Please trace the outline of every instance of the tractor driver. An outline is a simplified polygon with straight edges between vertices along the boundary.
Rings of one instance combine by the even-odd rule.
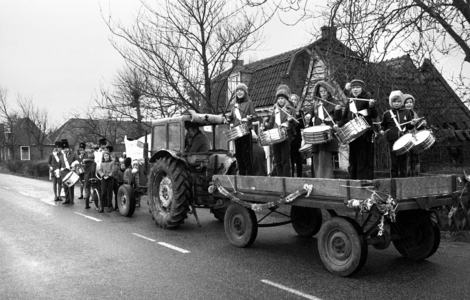
[[[199,125],[191,122],[186,122],[185,126],[187,130],[186,138],[185,145],[186,143],[185,152],[188,153],[193,153],[208,152],[210,148],[210,144],[208,138],[199,130]]]

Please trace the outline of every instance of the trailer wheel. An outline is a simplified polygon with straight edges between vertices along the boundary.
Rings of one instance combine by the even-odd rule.
[[[256,216],[253,210],[247,208],[237,203],[231,203],[227,209],[224,220],[224,226],[226,235],[232,245],[243,248],[248,247],[253,244],[256,238],[258,230],[257,221]]]
[[[134,192],[133,188],[129,185],[128,184],[124,184],[119,187],[117,195],[117,201],[119,209],[120,214],[126,217],[131,217],[135,211],[136,201]]]
[[[360,270],[364,265],[367,258],[368,247],[361,228],[355,221],[348,218],[340,217],[333,217],[326,221],[322,226],[318,240],[318,247],[320,256],[325,267],[332,273],[339,276],[349,276]]]
[[[170,156],[166,156],[157,160],[155,165],[152,169],[150,175],[148,192],[149,204],[149,208],[154,219],[159,227],[166,229],[175,228],[179,227],[187,216],[191,194],[191,190],[188,171],[182,162]]]
[[[322,214],[320,209],[316,208],[305,207],[295,206],[291,206],[291,210],[290,214],[292,221],[292,225],[297,234],[303,237],[311,237],[318,233],[321,227],[322,221]]]
[[[217,209],[211,208],[210,212],[211,212],[218,221],[223,222],[224,222],[224,219],[227,208],[223,208]]]
[[[403,211],[397,214],[397,218],[395,223],[392,223],[392,234],[397,234],[401,239],[394,240],[393,243],[398,252],[405,257],[413,259],[417,261],[430,257],[436,252],[440,244],[440,231],[437,225],[432,222],[430,218],[419,211],[409,210],[411,211]]]

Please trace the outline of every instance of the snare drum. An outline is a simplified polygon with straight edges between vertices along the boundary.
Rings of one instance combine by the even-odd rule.
[[[71,187],[75,185],[78,181],[79,179],[79,175],[72,171],[66,173],[64,177],[63,175],[62,182],[69,187]],[[64,171],[63,173],[65,173]]]
[[[260,140],[262,146],[266,146],[275,144],[280,143],[284,141],[288,138],[288,136],[285,129],[281,127],[282,128],[275,128],[268,130],[260,132],[259,136]]]
[[[238,126],[236,126],[234,127],[229,130],[224,132],[224,133],[226,137],[227,141],[231,141],[249,134],[250,132],[247,125],[246,124],[242,124]]]
[[[434,143],[435,142],[435,138],[431,131],[427,130],[421,130],[423,131],[418,131],[414,136],[414,146],[413,150],[417,153],[423,152],[424,151],[430,148]]]
[[[327,125],[320,125],[316,126],[310,127],[304,129],[302,133],[302,137],[306,144],[321,144],[325,143],[329,141],[333,138],[331,127]]]
[[[410,150],[414,145],[414,139],[412,134],[411,133],[407,133],[399,138],[393,145],[392,151],[396,152],[396,155],[400,155],[404,154]]]
[[[312,154],[313,146],[310,144],[306,144],[300,148],[299,151],[302,158],[305,159],[311,158]]]
[[[353,141],[358,138],[366,132],[370,127],[370,126],[362,115],[358,115],[358,116],[347,123],[342,127],[337,130],[336,135],[342,144],[347,144]]]

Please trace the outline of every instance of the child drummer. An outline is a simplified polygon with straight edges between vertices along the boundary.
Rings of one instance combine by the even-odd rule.
[[[328,125],[332,127],[335,110],[341,111],[342,108],[333,96],[334,90],[331,85],[324,81],[320,81],[315,84],[313,91],[314,99],[311,111],[306,116],[307,119],[311,120],[309,125],[317,126],[322,125]],[[312,159],[316,178],[334,178],[334,174],[333,155],[338,152],[338,141],[335,136],[329,141],[322,144],[312,145],[312,151],[313,155]],[[312,116],[314,117],[312,122]]]
[[[407,155],[397,155],[393,148],[395,142],[402,136],[405,129],[412,129],[416,122],[410,110],[406,110],[404,107],[404,96],[402,92],[397,90],[398,91],[392,91],[389,97],[389,102],[391,109],[384,112],[382,120],[380,134],[382,135],[386,134],[386,137],[389,144],[389,150],[391,161],[391,178],[406,177],[407,161]]]
[[[295,108],[289,105],[288,102],[291,93],[289,87],[286,85],[281,85],[277,88],[276,95],[276,103],[272,114],[269,120],[265,125],[266,129],[278,128],[283,127],[286,129],[288,138],[283,142],[272,145],[274,156],[274,164],[275,174],[280,177],[291,177],[290,164],[290,146],[294,130],[296,123],[294,123],[294,116],[296,115]]]
[[[235,139],[235,156],[237,161],[238,173],[240,175],[246,175],[248,176],[253,175],[252,154],[252,136],[251,132],[253,119],[258,118],[252,102],[249,97],[248,92],[248,88],[245,84],[241,83],[237,85],[235,92],[235,98],[232,104],[230,111],[226,117],[228,122],[233,124],[233,126],[238,126],[242,124],[246,124],[249,134],[243,136]]]
[[[350,90],[349,96],[350,100],[343,113],[339,110],[335,110],[335,120],[341,120],[334,127],[337,131],[337,127],[341,127],[359,115],[363,117],[371,127],[362,135],[350,143],[349,144],[349,167],[350,179],[373,179],[374,170],[373,166],[374,160],[373,131],[372,126],[372,119],[377,118],[377,111],[375,105],[375,100],[370,99],[371,97],[369,93],[365,91],[365,84],[362,80],[354,79],[351,83],[346,85],[346,90]]]
[[[415,176],[419,176],[420,170],[420,158],[418,153],[413,150],[415,149],[412,149],[407,153],[408,157],[408,172],[409,176],[413,177]],[[415,103],[415,99],[412,95],[408,94],[404,94],[404,107],[411,112],[414,119],[418,119],[419,117],[417,113],[415,112],[414,107]],[[417,129],[422,126],[427,126],[425,119],[418,124],[414,127]]]

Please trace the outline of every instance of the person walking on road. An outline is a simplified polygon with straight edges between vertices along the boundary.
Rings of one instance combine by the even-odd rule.
[[[60,151],[61,145],[62,145],[60,141],[56,141],[58,142],[55,142],[55,146],[52,153],[49,155],[48,160],[49,170],[51,174],[50,175],[52,181],[54,194],[54,201],[62,201],[61,197],[60,196],[62,189],[62,182],[60,174],[61,164],[61,158],[62,154]]]

